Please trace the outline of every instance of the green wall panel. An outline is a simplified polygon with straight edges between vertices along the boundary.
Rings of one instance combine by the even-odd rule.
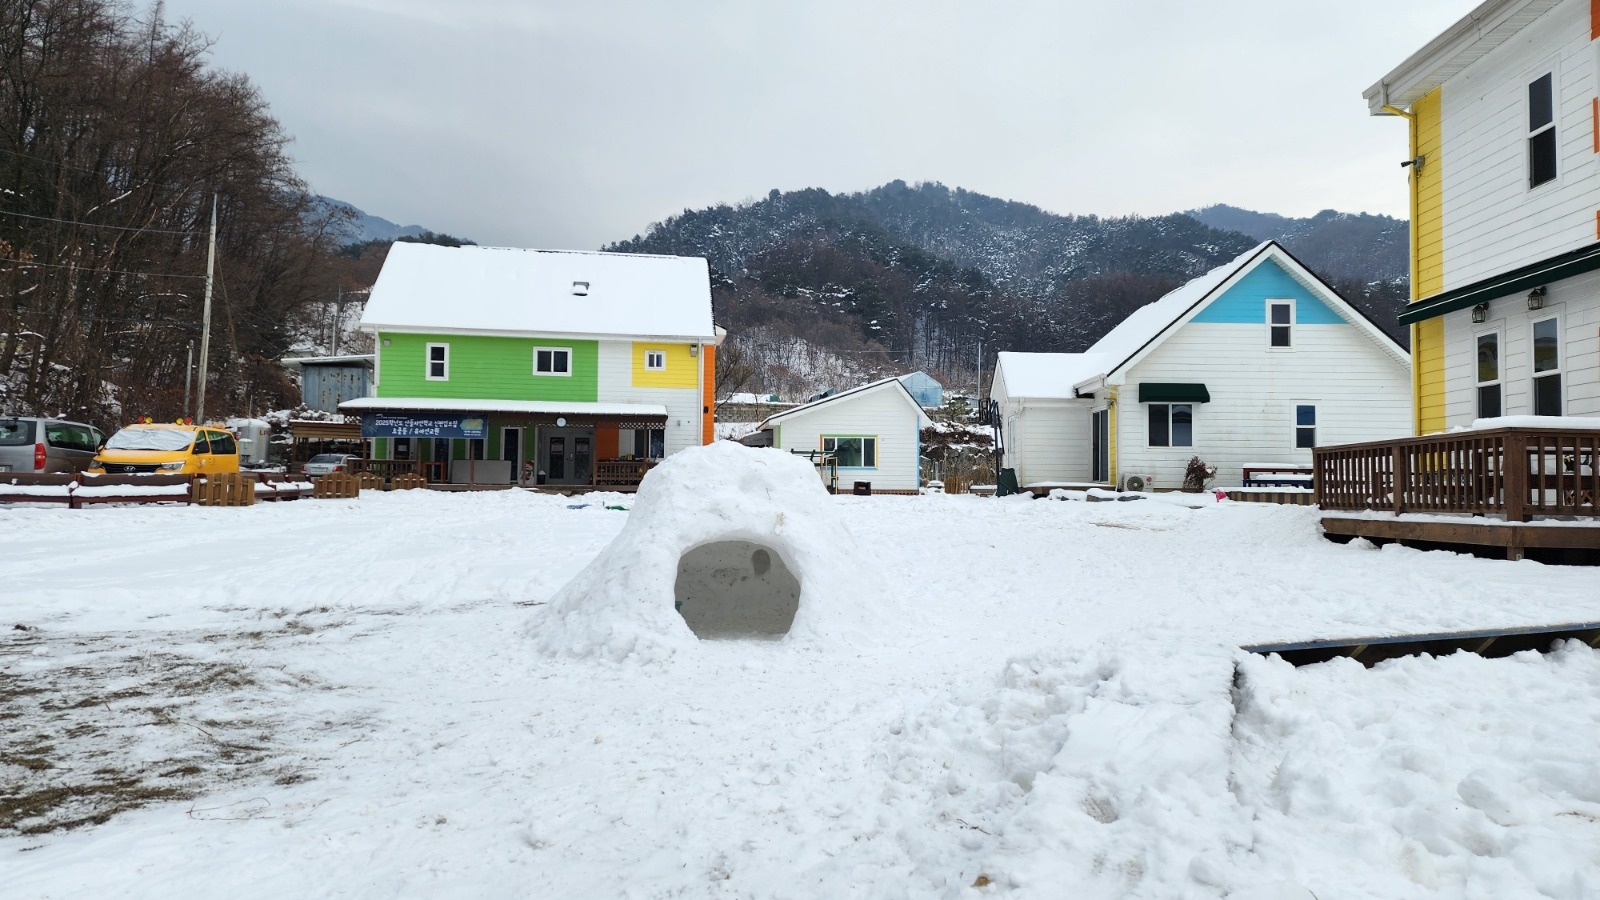
[[[379,381],[377,397],[415,397],[594,402],[598,394],[598,343],[593,341],[450,335],[383,333],[379,334]],[[572,349],[572,373],[567,376],[533,375],[533,352],[535,347],[563,347]],[[428,380],[425,376],[426,344],[449,343],[449,380]]]

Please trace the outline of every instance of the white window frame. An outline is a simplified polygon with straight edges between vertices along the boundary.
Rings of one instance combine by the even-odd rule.
[[[819,436],[819,447],[825,452],[831,452],[837,454],[837,441],[842,440],[862,440],[862,449],[861,453],[862,463],[866,462],[866,450],[868,441],[872,442],[872,465],[849,466],[839,465],[839,470],[858,471],[876,471],[879,467],[879,441],[877,435],[850,434],[829,434]],[[830,441],[835,444],[831,449],[828,445]]]
[[[663,349],[646,349],[644,366],[647,371],[665,371],[667,367],[667,352]]]
[[[1476,329],[1472,333],[1471,355],[1474,378],[1473,409],[1475,418],[1483,418],[1480,393],[1482,388],[1495,387],[1498,391],[1500,403],[1499,417],[1506,415],[1506,398],[1505,394],[1506,372],[1506,347],[1504,329],[1498,322],[1494,327]],[[1490,381],[1480,381],[1477,349],[1482,336],[1495,336],[1497,352],[1497,377]]]
[[[573,356],[571,347],[535,346],[532,352],[532,370],[534,375],[540,377],[570,377],[572,373],[572,366]],[[566,363],[564,371],[540,371],[538,363],[540,352],[552,352],[551,363],[553,368],[555,358],[553,354],[558,353],[565,353]]]
[[[431,381],[448,381],[450,365],[450,344],[446,342],[428,342],[425,348],[425,379]],[[437,361],[443,366],[443,375],[434,376],[433,367],[435,363],[433,350],[437,348],[443,349],[443,359]]]
[[[1194,447],[1197,436],[1196,432],[1197,408],[1200,404],[1191,402],[1158,402],[1143,404],[1147,407],[1145,416],[1146,432],[1146,447],[1157,449],[1168,449],[1176,447]],[[1190,411],[1190,443],[1181,445],[1173,443],[1173,434],[1172,421],[1173,409],[1177,406],[1187,406]],[[1167,432],[1167,444],[1157,445],[1153,443],[1153,435],[1149,428],[1149,420],[1151,411],[1157,406],[1166,406]]]
[[[1521,111],[1523,124],[1524,186],[1525,192],[1539,191],[1562,182],[1560,134],[1556,133],[1554,138],[1556,149],[1555,169],[1553,177],[1537,185],[1533,184],[1533,139],[1547,131],[1555,131],[1560,119],[1560,98],[1559,67],[1556,60],[1551,60],[1525,75],[1522,81]],[[1531,115],[1531,99],[1529,95],[1532,84],[1548,75],[1551,82],[1551,121],[1537,129],[1529,127]]]
[[[1318,426],[1317,404],[1313,403],[1296,401],[1295,405],[1294,418],[1294,445],[1296,449],[1314,449],[1316,445],[1316,433]],[[1301,408],[1309,408],[1311,412],[1311,425],[1302,425],[1299,421],[1299,412]],[[1310,444],[1306,446],[1301,446],[1300,437],[1302,431],[1310,431]]]
[[[1564,318],[1560,311],[1546,309],[1530,313],[1527,324],[1529,387],[1529,414],[1539,415],[1537,396],[1538,380],[1552,376],[1562,380],[1562,388],[1560,392],[1560,411],[1555,415],[1565,415],[1567,394],[1565,380],[1563,336],[1564,338]],[[1535,341],[1535,325],[1549,321],[1555,322],[1556,340],[1556,368],[1541,372],[1537,371],[1537,347]]]
[[[1295,345],[1294,334],[1296,323],[1296,302],[1292,299],[1267,299],[1266,304],[1266,317],[1268,344],[1268,350],[1285,351],[1293,350]],[[1286,306],[1289,311],[1289,323],[1273,323],[1273,309],[1278,306]],[[1275,345],[1272,341],[1273,333],[1275,328],[1287,328],[1289,343],[1282,346]]]

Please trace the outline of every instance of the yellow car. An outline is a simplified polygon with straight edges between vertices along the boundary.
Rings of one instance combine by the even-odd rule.
[[[113,435],[95,457],[87,472],[99,474],[130,474],[151,473],[196,475],[239,472],[239,458],[237,440],[223,428],[182,424],[146,423],[126,426]]]

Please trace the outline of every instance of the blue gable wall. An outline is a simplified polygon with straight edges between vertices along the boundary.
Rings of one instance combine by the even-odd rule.
[[[1266,300],[1295,299],[1295,321],[1297,325],[1348,324],[1342,318],[1285,271],[1274,261],[1269,259],[1258,265],[1233,286],[1197,314],[1191,321],[1200,322],[1262,325],[1267,321]]]

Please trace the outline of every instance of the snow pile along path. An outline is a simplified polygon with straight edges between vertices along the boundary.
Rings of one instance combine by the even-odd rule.
[[[769,596],[787,592],[793,617],[766,631],[791,645],[815,649],[880,643],[894,603],[883,591],[839,511],[837,500],[826,492],[809,461],[783,452],[720,441],[674,455],[651,471],[641,485],[627,523],[610,545],[552,599],[529,625],[538,649],[550,655],[654,662],[699,644],[686,619],[707,593],[732,592],[721,611],[747,622],[751,607],[778,601]],[[706,547],[710,556],[693,552]]]

